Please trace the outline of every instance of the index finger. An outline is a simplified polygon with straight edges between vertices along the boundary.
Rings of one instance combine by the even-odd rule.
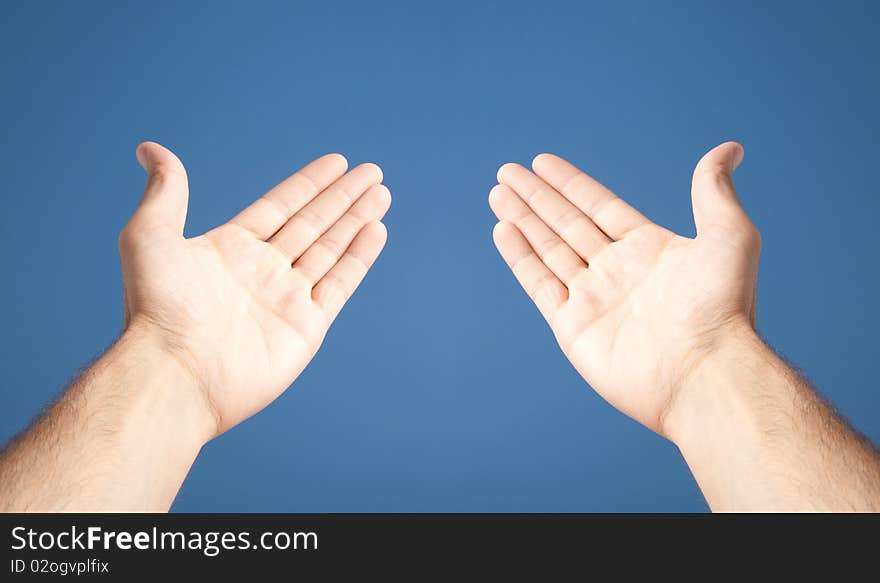
[[[271,237],[295,214],[316,196],[337,180],[346,172],[348,164],[344,156],[335,152],[316,159],[268,191],[233,218],[229,222],[250,231],[260,239],[265,240]]]
[[[535,173],[543,179],[589,217],[603,231],[613,239],[620,239],[634,229],[646,224],[650,224],[649,220],[606,187],[567,161],[552,154],[544,153],[535,157],[532,164]]]

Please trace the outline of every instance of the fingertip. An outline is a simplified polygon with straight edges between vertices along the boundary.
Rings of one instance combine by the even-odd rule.
[[[364,230],[365,230],[369,239],[375,242],[380,248],[384,246],[387,241],[388,235],[388,231],[386,225],[380,220],[369,222]]]
[[[162,148],[161,145],[154,141],[146,140],[148,141],[141,142],[137,147],[137,151],[139,152],[143,150],[148,150],[152,148]]]
[[[536,155],[533,159],[531,165],[533,169],[537,172],[542,168],[556,160],[558,160],[558,157],[550,153],[544,152]]]
[[[499,200],[502,195],[502,191],[505,187],[501,184],[497,184],[491,188],[489,192],[488,199],[489,206],[494,210]]]
[[[383,184],[376,184],[369,190],[371,190],[383,209],[383,212],[388,210],[392,201],[392,196],[389,188]]]
[[[504,183],[506,177],[510,172],[515,170],[519,165],[513,162],[509,162],[502,165],[497,172],[496,176],[498,183]]]
[[[380,166],[376,164],[371,162],[360,164],[359,168],[361,168],[366,172],[370,173],[373,177],[374,183],[381,183],[384,178],[383,172]]]
[[[148,171],[152,164],[155,157],[154,149],[162,147],[158,143],[151,141],[146,141],[140,143],[137,147],[135,152],[137,160],[142,167],[143,168]]]
[[[735,170],[742,162],[744,158],[744,148],[741,143],[735,142],[728,142],[733,149],[732,160],[732,169]]]
[[[694,169],[693,177],[694,181],[707,177],[725,177],[729,179],[742,158],[743,151],[741,145],[735,142],[725,142],[713,148],[701,157]]]
[[[391,193],[389,188],[385,185],[380,183],[381,184],[374,185],[372,188],[381,193],[381,196],[390,200],[391,198]]]
[[[710,167],[715,165],[723,167],[729,172],[733,172],[740,164],[744,156],[744,148],[740,143],[733,141],[727,141],[717,146],[711,150],[703,157],[702,161],[706,162]]]
[[[149,175],[175,175],[186,176],[186,170],[181,160],[169,149],[155,142],[148,141],[140,144],[136,150],[136,156],[140,164]]]
[[[509,238],[513,225],[507,221],[501,220],[493,227],[493,239],[496,245],[497,246],[501,246],[504,240],[509,239]]]
[[[334,152],[323,155],[320,159],[325,160],[332,164],[336,167],[341,168],[343,172],[348,168],[348,162],[345,156],[340,153]]]

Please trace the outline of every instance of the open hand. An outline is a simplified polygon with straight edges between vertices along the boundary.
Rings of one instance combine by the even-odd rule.
[[[602,185],[561,158],[545,153],[533,160],[533,172],[513,163],[502,166],[488,200],[499,221],[493,234],[498,249],[550,325],[565,354],[588,383],[615,407],[657,432],[664,434],[663,423],[689,374],[731,330],[754,327],[760,236],[737,200],[731,177],[742,158],[742,148],[736,143],[723,143],[704,156],[694,171],[692,195],[697,234],[695,239],[680,236],[655,224]]]
[[[119,238],[124,284],[126,329],[156,339],[191,372],[219,434],[262,409],[292,383],[317,351],[328,328],[381,251],[386,240],[386,229],[380,221],[392,201],[378,165],[363,164],[346,173],[347,161],[338,153],[317,159],[272,189],[227,223],[192,239],[182,237],[189,194],[184,166],[173,153],[153,142],[140,145],[137,155],[149,176],[143,199]]]

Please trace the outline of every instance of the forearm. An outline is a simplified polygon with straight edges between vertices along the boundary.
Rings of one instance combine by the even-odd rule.
[[[9,511],[163,511],[169,508],[200,448],[211,435],[211,416],[206,413],[204,399],[190,374],[149,332],[134,326],[79,379],[39,421],[11,444],[0,458],[0,510]]]
[[[876,450],[835,415],[807,384],[752,332],[734,334],[699,365],[681,391],[667,419],[667,432],[682,452],[711,508],[717,511],[747,510],[758,511],[880,511],[880,461]]]

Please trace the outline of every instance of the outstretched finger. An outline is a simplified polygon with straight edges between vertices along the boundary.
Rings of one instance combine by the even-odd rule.
[[[616,240],[623,238],[627,233],[640,226],[651,223],[647,218],[603,185],[567,161],[555,155],[544,153],[535,157],[532,164],[534,172],[576,206],[610,237]]]
[[[381,169],[376,164],[366,163],[358,166],[340,178],[298,211],[287,222],[269,241],[293,262],[298,258],[333,225],[361,196],[371,186],[381,183],[383,177]]]
[[[501,221],[494,228],[493,237],[498,250],[525,291],[534,302],[541,313],[551,326],[557,310],[568,298],[568,289],[550,269],[541,261],[520,231],[511,222]]]
[[[313,285],[338,263],[355,238],[369,222],[381,220],[391,204],[391,194],[387,187],[381,184],[370,187],[356,203],[293,264],[293,269],[300,274],[309,284]]]
[[[319,157],[271,189],[229,221],[251,232],[260,239],[266,240],[274,234],[297,212],[316,196],[344,174],[347,168],[347,161],[342,155],[334,153]]]
[[[543,222],[555,232],[579,255],[588,262],[612,242],[588,217],[561,194],[537,176],[519,164],[509,163],[502,166],[497,173],[499,182],[507,185],[518,194]]]
[[[318,283],[312,290],[312,297],[321,307],[326,315],[328,323],[333,321],[364,278],[366,274],[381,252],[387,239],[387,230],[381,222],[375,221],[368,224],[360,231],[344,254],[336,264]]]
[[[587,266],[579,256],[522,201],[520,197],[505,185],[496,185],[490,192],[489,199],[490,207],[499,219],[513,224],[525,237],[535,253],[565,285],[569,285],[579,274],[586,270]]]

